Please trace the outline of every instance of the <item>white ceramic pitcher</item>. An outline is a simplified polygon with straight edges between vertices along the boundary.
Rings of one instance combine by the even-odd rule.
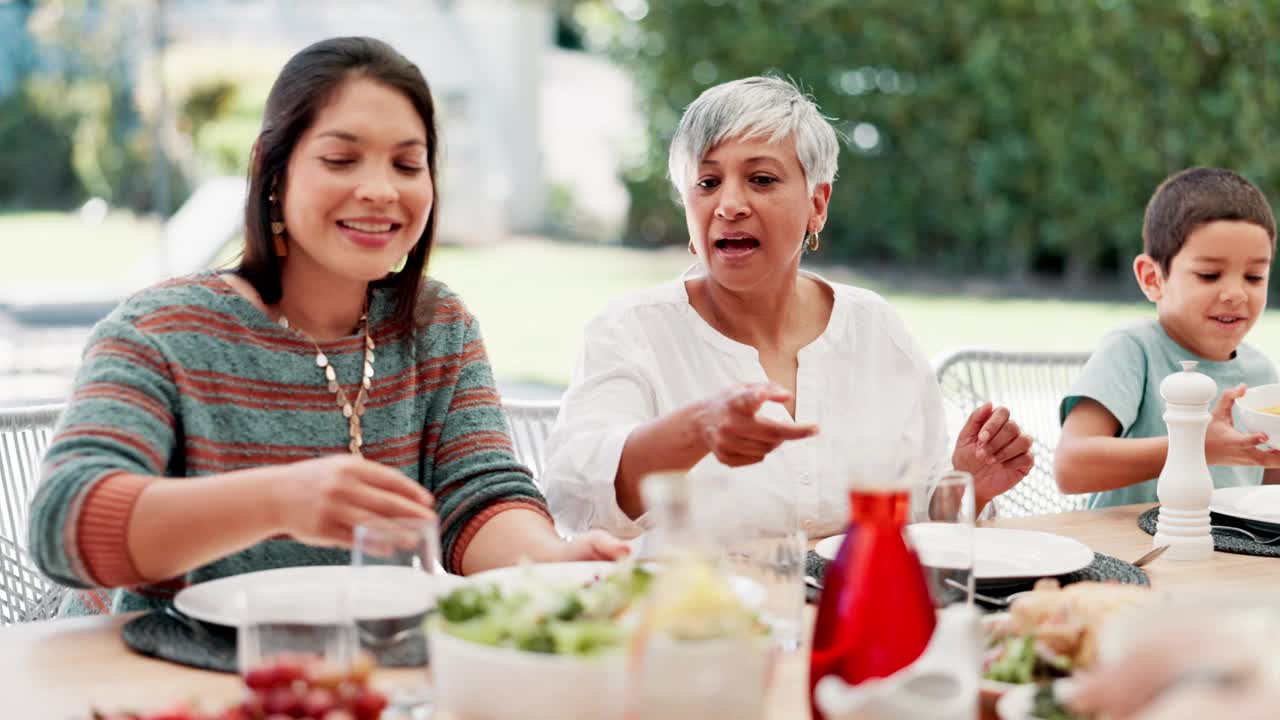
[[[937,626],[925,651],[916,662],[891,676],[850,685],[834,674],[825,678],[816,687],[816,702],[828,720],[976,720],[979,712],[978,690],[982,646],[978,612],[971,607],[956,605],[940,610]]]

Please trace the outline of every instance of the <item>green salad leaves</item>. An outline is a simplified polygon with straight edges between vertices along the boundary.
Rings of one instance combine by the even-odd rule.
[[[648,592],[653,573],[639,566],[633,566],[577,587],[557,587],[547,584],[531,583],[507,594],[497,585],[468,585],[447,594],[437,602],[444,631],[458,638],[481,644],[558,655],[591,656],[609,653],[622,647],[629,633],[625,618],[637,599]]]

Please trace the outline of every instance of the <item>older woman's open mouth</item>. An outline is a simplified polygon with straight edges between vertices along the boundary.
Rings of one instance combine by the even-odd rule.
[[[745,258],[759,248],[760,244],[756,238],[746,235],[736,235],[719,238],[713,243],[718,254],[731,259]]]

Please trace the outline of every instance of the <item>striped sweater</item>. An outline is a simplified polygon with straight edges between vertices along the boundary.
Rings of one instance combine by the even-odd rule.
[[[125,475],[180,477],[202,476],[347,452],[348,425],[315,362],[315,346],[292,330],[283,329],[212,271],[164,283],[129,298],[94,328],[69,403],[44,460],[43,480],[32,503],[29,542],[36,563],[52,580],[71,587],[115,587],[112,610],[119,612],[150,607],[185,585],[249,571],[283,566],[348,563],[348,551],[310,547],[288,539],[271,539],[164,582],[146,586],[130,561],[125,533],[133,504],[147,483]],[[438,295],[431,325],[410,333],[391,322],[396,301],[392,289],[374,289],[368,306],[369,330],[377,346],[374,378],[362,424],[365,458],[403,470],[434,494],[441,527],[443,562],[456,573],[468,543],[480,526],[501,511],[519,506],[547,513],[529,472],[514,456],[478,326],[456,295],[432,280],[426,289]],[[356,396],[363,361],[363,335],[320,342],[349,398]],[[91,611],[92,593],[74,593],[65,613]]]

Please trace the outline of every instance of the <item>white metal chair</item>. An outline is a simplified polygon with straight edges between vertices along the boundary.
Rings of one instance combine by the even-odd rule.
[[[61,403],[27,408],[0,409],[0,625],[52,618],[56,613],[67,589],[51,582],[36,569],[26,550],[26,539],[30,502],[40,478],[42,457],[50,442],[53,428],[64,407]],[[511,430],[517,458],[532,469],[535,480],[540,481],[544,463],[546,442],[559,410],[559,401],[527,401],[503,400],[503,407]]]
[[[517,458],[531,469],[536,483],[541,487],[541,480],[545,465],[545,451],[546,443],[556,419],[560,405],[559,401],[527,401],[503,399],[502,406],[507,418]]]
[[[42,456],[50,441],[53,427],[62,410],[63,405],[47,405],[28,408],[0,409],[0,625],[53,617],[66,590],[52,583],[38,571],[26,551],[26,537],[30,502],[40,478]]]
[[[994,501],[1001,516],[1022,516],[1084,509],[1087,504],[1087,495],[1064,495],[1058,491],[1053,472],[1053,457],[1060,434],[1058,415],[1059,403],[1090,357],[1088,352],[1010,352],[973,349],[965,349],[946,354],[935,362],[936,374],[947,407],[948,423],[954,437],[969,414],[982,403],[989,401],[1009,408],[1014,419],[1033,439],[1034,468],[1020,484]]]

